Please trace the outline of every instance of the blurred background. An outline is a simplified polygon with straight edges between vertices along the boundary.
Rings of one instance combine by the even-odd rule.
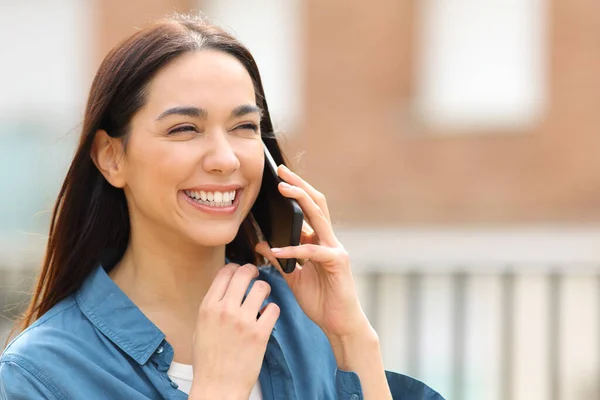
[[[2,178],[0,209],[0,339],[4,339],[12,319],[23,307],[42,257],[50,211],[77,141],[87,93],[97,67],[110,48],[148,21],[172,11],[200,10],[235,34],[250,48],[260,67],[273,119],[296,170],[327,195],[339,238],[351,254],[362,303],[381,339],[386,368],[422,379],[447,398],[459,400],[575,400],[600,399],[600,3],[596,0],[143,0],[0,0],[0,174]]]

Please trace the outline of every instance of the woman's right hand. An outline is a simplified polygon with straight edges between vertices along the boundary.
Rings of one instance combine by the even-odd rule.
[[[194,336],[193,351],[193,362],[194,378],[189,398],[194,400],[207,399],[248,399],[251,391],[258,378],[269,337],[279,316],[279,307],[273,303],[268,304],[257,319],[263,301],[270,293],[270,284],[256,279],[245,301],[244,296],[252,279],[258,276],[258,268],[251,264],[240,266],[236,264],[226,264],[218,273],[200,305]]]

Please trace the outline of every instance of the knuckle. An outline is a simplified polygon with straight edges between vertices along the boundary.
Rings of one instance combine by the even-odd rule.
[[[198,316],[203,319],[204,319],[208,318],[211,314],[211,309],[207,304],[203,303],[202,302],[198,310]]]
[[[257,327],[253,328],[255,329],[250,330],[249,335],[248,335],[250,340],[255,343],[259,343],[263,341],[263,337],[264,335],[261,329]]]
[[[321,192],[316,190],[315,193],[315,199],[319,201],[326,201],[326,196]]]
[[[231,307],[221,307],[219,311],[219,316],[220,320],[224,322],[229,321],[236,320],[237,318],[237,314],[233,308]]]
[[[272,313],[274,314],[275,318],[278,318],[280,314],[280,307],[276,304],[274,303],[270,303],[269,305],[269,309],[270,307]]]
[[[349,262],[350,260],[350,256],[348,252],[344,249],[340,249],[339,251],[338,249],[338,256],[342,262]]]
[[[253,288],[256,288],[257,291],[264,293],[269,293],[271,289],[271,287],[267,282],[259,280],[258,280],[254,282]]]
[[[247,263],[238,269],[238,273],[245,277],[250,277],[254,276],[258,272],[257,267],[252,264],[248,263]]]
[[[235,320],[234,325],[235,328],[238,333],[246,332],[248,329],[248,322],[241,318],[239,318]]]
[[[219,274],[223,276],[231,276],[239,267],[239,265],[237,264],[232,263],[228,264],[219,270],[218,273]]]

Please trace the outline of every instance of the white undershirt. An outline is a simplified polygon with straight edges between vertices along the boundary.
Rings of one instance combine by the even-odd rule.
[[[183,364],[175,362],[172,362],[170,367],[168,371],[168,375],[171,379],[173,381],[179,385],[178,389],[189,395],[191,389],[193,378],[193,366],[191,365]],[[260,385],[258,379],[253,388],[250,395],[249,400],[263,400]]]

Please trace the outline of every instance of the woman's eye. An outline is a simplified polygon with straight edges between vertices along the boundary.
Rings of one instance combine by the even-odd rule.
[[[252,123],[246,123],[248,124],[243,124],[235,128],[237,130],[251,130],[255,132],[256,132],[260,129],[259,128],[256,124]]]
[[[186,126],[180,126],[173,129],[168,132],[168,135],[171,135],[179,133],[188,132],[195,132],[195,133],[199,132],[197,128],[193,126],[189,125],[184,125]]]

